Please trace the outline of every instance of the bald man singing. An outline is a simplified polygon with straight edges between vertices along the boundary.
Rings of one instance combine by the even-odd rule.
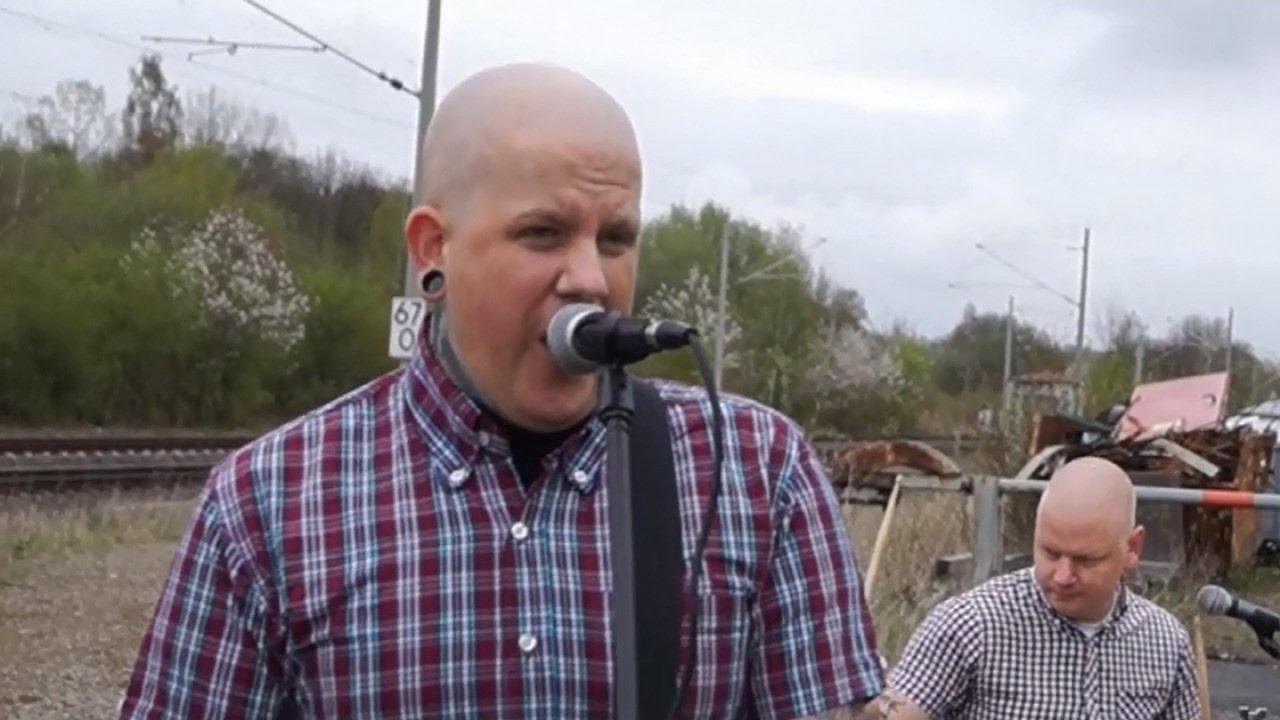
[[[1200,716],[1191,645],[1184,629],[1170,613],[1125,589],[1124,574],[1138,565],[1145,531],[1135,523],[1135,496],[1129,477],[1111,461],[1085,457],[1067,463],[1052,476],[1038,506],[1034,538],[1034,567],[998,577],[938,605],[912,637],[900,663],[891,672],[888,691],[873,704],[879,717],[895,720],[982,720],[1094,718],[1133,720],[1190,720]]]
[[[262,437],[219,464],[209,480],[145,635],[121,711],[122,719],[284,718],[369,719],[609,718],[613,714],[612,607],[604,425],[598,417],[599,376],[566,372],[554,361],[545,336],[550,318],[567,303],[586,302],[629,314],[638,265],[642,171],[637,143],[627,114],[604,90],[574,72],[538,65],[512,65],[484,71],[461,83],[441,101],[425,142],[426,191],[406,221],[406,245],[432,309],[410,363]],[[721,396],[726,431],[723,489],[711,527],[697,593],[683,598],[685,627],[698,609],[697,644],[684,643],[671,685],[689,668],[692,679],[679,700],[679,718],[855,718],[882,689],[882,672],[850,542],[822,464],[794,422],[749,399]],[[683,560],[691,563],[712,483],[710,402],[699,387],[654,380],[670,430]]]

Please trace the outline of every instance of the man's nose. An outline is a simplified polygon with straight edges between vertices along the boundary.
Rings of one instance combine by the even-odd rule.
[[[1072,583],[1075,578],[1075,573],[1071,561],[1067,559],[1062,559],[1057,562],[1054,568],[1053,577],[1056,584],[1066,585]]]
[[[557,293],[563,297],[584,301],[602,303],[608,295],[608,283],[604,272],[603,261],[594,237],[578,239],[566,251],[564,265],[556,286]]]

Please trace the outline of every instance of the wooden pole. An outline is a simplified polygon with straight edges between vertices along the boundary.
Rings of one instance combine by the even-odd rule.
[[[901,487],[901,476],[896,476],[877,534],[866,574],[864,592],[867,602],[871,603],[871,597],[883,551],[899,498]]]
[[[1207,661],[1204,645],[1200,616],[1197,612],[1193,619],[1193,641],[1196,663],[1196,675],[1201,712],[1201,717],[1208,719],[1213,717],[1211,708]]]

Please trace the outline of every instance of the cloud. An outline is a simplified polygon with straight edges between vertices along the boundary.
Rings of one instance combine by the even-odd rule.
[[[1280,354],[1280,327],[1269,321],[1280,261],[1270,249],[1280,232],[1280,140],[1273,121],[1280,113],[1280,4],[1179,1],[1029,3],[1019,0],[956,4],[950,0],[856,3],[815,0],[785,8],[760,0],[724,5],[670,0],[545,0],[536,5],[474,0],[443,5],[439,89],[443,93],[473,71],[506,61],[543,60],[578,68],[615,93],[633,115],[646,163],[645,209],[652,217],[674,203],[720,202],[767,225],[781,220],[803,226],[808,237],[829,238],[814,254],[835,278],[861,291],[878,323],[905,316],[922,331],[941,335],[957,320],[966,301],[999,313],[1014,291],[1021,313],[1071,340],[1071,307],[1044,291],[1008,287],[1022,280],[972,247],[980,239],[1053,287],[1074,295],[1080,256],[1066,249],[1090,226],[1095,242],[1090,295],[1126,304],[1150,319],[1189,312],[1219,313],[1233,303],[1241,336]],[[216,81],[246,100],[286,118],[303,148],[332,146],[405,177],[411,170],[415,103],[330,55],[246,53],[203,63],[272,82],[270,89],[190,66],[172,46],[172,72],[188,89]],[[416,85],[426,4],[391,0],[376,6],[275,0],[267,4],[370,64]],[[51,0],[38,11],[132,38],[139,33],[236,36],[273,41],[299,39],[246,4],[196,0],[120,0],[109,7]],[[94,40],[16,28],[0,26],[0,44],[19,48],[18,64],[0,68],[0,88],[47,92],[60,77],[85,77],[107,84],[116,104],[134,53]]]
[[[1179,0],[1156,2],[1089,2],[1079,3],[1108,20],[1108,29],[1094,41],[1069,77],[1088,87],[1109,92],[1144,92],[1174,87],[1193,88],[1210,78],[1228,84],[1257,78],[1280,59],[1280,51],[1275,42],[1275,30],[1280,27],[1280,5],[1266,2],[1229,3]]]

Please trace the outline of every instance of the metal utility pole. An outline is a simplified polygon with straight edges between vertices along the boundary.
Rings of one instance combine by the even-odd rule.
[[[1090,230],[1086,227],[1084,231],[1079,297],[1077,304],[1077,325],[1075,359],[1075,377],[1077,381],[1082,379],[1083,372],[1084,335],[1086,312],[1086,303],[1088,286],[1090,239]]]
[[[439,46],[441,0],[429,0],[419,95],[419,111],[414,163],[414,177],[413,202],[415,206],[423,203],[426,179],[423,153],[427,130],[434,114]],[[420,294],[416,270],[406,248],[404,259],[404,295],[412,297]]]
[[[1002,392],[1002,414],[1007,416],[1011,402],[1011,388],[1012,356],[1014,329],[1014,299],[1011,295],[1008,300],[1008,309],[1006,319]]]
[[[1142,379],[1144,374],[1145,348],[1145,339],[1139,338],[1135,351],[1135,365],[1133,385],[1135,387],[1142,383]]]
[[[424,136],[434,113],[440,22],[440,0],[428,0],[428,14],[424,45],[421,86],[416,92],[400,80],[374,68],[349,55],[256,0],[244,0],[244,2],[313,42],[314,46],[293,46],[281,44],[247,43],[210,39],[174,38],[143,36],[158,42],[176,41],[217,46],[219,50],[233,55],[242,47],[281,50],[309,50],[315,52],[330,52],[351,65],[387,84],[397,91],[416,96],[419,102],[414,185],[414,203],[422,202],[425,184],[423,157]],[[420,326],[424,304],[421,299],[414,267],[406,246],[403,265],[404,297],[392,298],[389,333],[389,354],[407,363]]]
[[[726,324],[728,277],[728,265],[730,250],[730,242],[727,222],[721,231],[716,320],[716,328],[713,363],[714,384],[717,390],[722,389],[723,366]]]
[[[1227,378],[1225,396],[1223,400],[1223,406],[1226,407],[1230,399],[1231,377],[1233,362],[1233,338],[1234,308],[1229,306],[1226,328],[1226,338],[1225,357],[1224,361]]]
[[[1226,325],[1225,352],[1225,370],[1229,375],[1232,371],[1233,359],[1233,338],[1234,308],[1229,308]]]

